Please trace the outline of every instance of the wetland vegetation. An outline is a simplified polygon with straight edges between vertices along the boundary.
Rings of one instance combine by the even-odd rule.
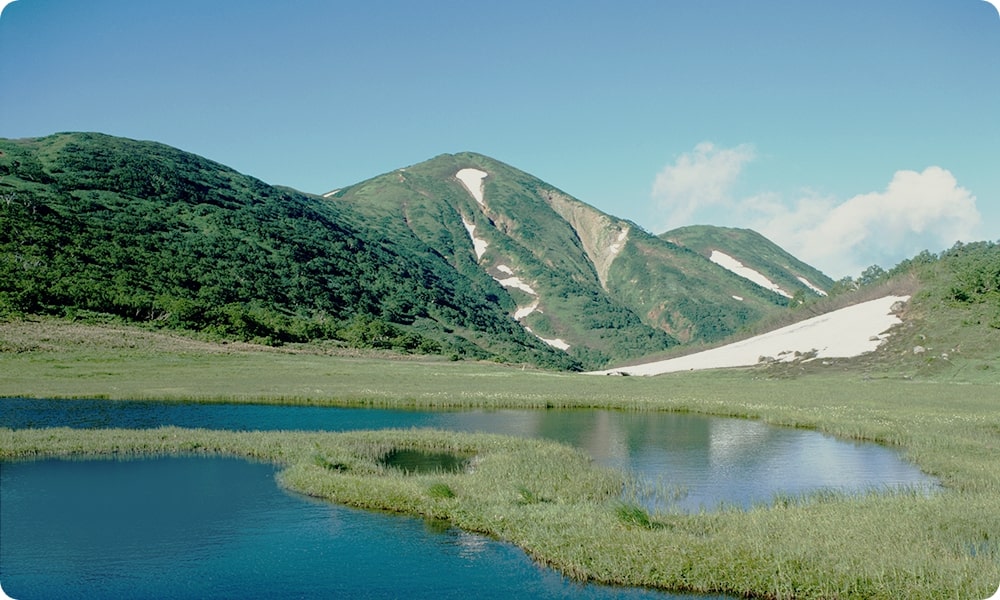
[[[773,377],[758,369],[649,378],[617,378],[517,369],[484,363],[400,360],[388,362],[376,355],[334,355],[289,348],[278,350],[212,344],[126,328],[102,330],[109,342],[100,348],[83,342],[90,330],[60,322],[39,322],[34,330],[48,333],[14,342],[34,349],[0,355],[0,396],[150,398],[181,401],[455,408],[606,408],[635,411],[677,411],[758,419],[778,425],[816,429],[847,439],[872,441],[896,448],[945,486],[941,493],[822,493],[781,499],[774,504],[696,514],[655,513],[621,499],[624,475],[594,466],[583,453],[558,444],[509,437],[419,430],[337,433],[285,432],[231,432],[192,429],[112,430],[0,430],[0,447],[6,460],[48,456],[115,456],[139,454],[225,454],[271,461],[282,466],[281,485],[345,504],[445,519],[460,527],[513,542],[541,562],[578,578],[617,584],[773,598],[986,598],[1000,580],[1000,415],[996,384],[817,374]],[[454,472],[409,473],[378,462],[395,449],[472,456],[470,468]],[[5,324],[5,339],[17,341],[18,324]]]

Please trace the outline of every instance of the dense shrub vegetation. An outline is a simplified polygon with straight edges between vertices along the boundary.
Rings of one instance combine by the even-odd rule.
[[[0,143],[0,314],[113,315],[123,319],[272,344],[327,339],[359,346],[529,362],[562,368],[574,365],[527,334],[471,280],[456,273],[428,247],[412,239],[394,240],[357,227],[346,206],[269,185],[212,162],[166,146],[89,134],[63,134],[32,141]],[[461,331],[478,332],[461,338]]]
[[[918,303],[963,309],[966,323],[1000,330],[1000,252],[994,242],[959,244],[937,256],[926,251],[888,270],[873,264],[857,278],[830,283],[818,272],[796,261],[794,269],[830,289],[830,298],[814,298],[800,289],[791,301],[710,263],[704,255],[712,247],[741,248],[741,256],[788,287],[802,283],[774,266],[794,259],[753,231],[701,227],[677,230],[656,238],[632,226],[629,240],[600,281],[575,229],[544,201],[557,191],[525,173],[477,154],[447,155],[359,183],[327,199],[275,187],[208,160],[164,145],[93,134],[59,134],[34,140],[0,140],[0,317],[33,314],[85,319],[108,318],[273,345],[324,340],[356,347],[528,363],[560,369],[594,368],[654,354],[681,343],[716,342],[850,303],[863,295],[901,286],[919,287]],[[484,184],[492,205],[481,209],[453,175],[472,163],[491,172]],[[513,269],[538,291],[533,295],[505,288],[495,278],[502,269]],[[488,241],[491,254],[479,258],[473,251],[467,221]],[[570,349],[563,353],[538,338],[567,340]],[[521,325],[510,316],[539,301]]]
[[[984,316],[981,324],[1000,330],[1000,245],[989,240],[969,243],[958,242],[950,248],[936,255],[926,250],[888,270],[876,265],[869,266],[857,279],[846,278],[837,283],[837,292],[860,290],[885,286],[897,286],[909,280],[920,282],[918,300],[931,305],[946,304],[953,308],[980,313]]]

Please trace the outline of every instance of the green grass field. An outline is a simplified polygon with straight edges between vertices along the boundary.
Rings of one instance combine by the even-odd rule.
[[[404,360],[312,348],[265,349],[233,344],[218,344],[122,326],[97,327],[53,321],[0,323],[0,396],[69,397],[427,407],[585,407],[681,411],[759,419],[777,425],[816,429],[845,438],[878,442],[895,448],[945,485],[943,492],[848,495],[828,493],[784,500],[772,506],[695,515],[644,514],[620,502],[621,475],[590,466],[578,452],[550,443],[438,432],[370,432],[345,434],[232,432],[174,429],[142,431],[1,430],[0,453],[9,458],[72,454],[217,452],[270,460],[283,465],[283,486],[352,505],[446,518],[461,527],[515,542],[538,560],[577,577],[614,583],[772,598],[988,598],[1000,583],[1000,385],[978,375],[974,383],[957,383],[954,371],[936,371],[934,377],[906,379],[891,373],[737,371],[693,373],[652,378],[594,376],[514,368],[484,363]],[[477,468],[467,473],[407,475],[379,466],[376,458],[397,447],[477,454]]]

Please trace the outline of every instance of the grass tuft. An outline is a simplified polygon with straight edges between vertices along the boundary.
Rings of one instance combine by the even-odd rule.
[[[627,525],[650,529],[653,527],[653,523],[648,512],[645,508],[634,504],[622,503],[615,510],[618,520]]]
[[[448,484],[438,482],[431,485],[428,489],[428,494],[431,498],[444,499],[455,498],[456,494]]]

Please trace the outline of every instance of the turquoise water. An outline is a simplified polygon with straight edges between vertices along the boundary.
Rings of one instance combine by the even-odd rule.
[[[39,598],[544,598],[705,598],[580,584],[534,564],[518,548],[420,519],[360,511],[315,501],[284,492],[274,482],[275,467],[229,458],[153,458],[122,462],[112,460],[0,462],[0,586],[15,600]],[[481,431],[557,440],[584,449],[599,463],[633,471],[646,482],[667,482],[681,497],[650,507],[684,511],[770,501],[775,494],[796,494],[824,488],[851,490],[903,486],[932,488],[936,483],[887,448],[841,441],[813,432],[770,427],[757,422],[674,414],[581,410],[439,412],[332,408],[1,399],[0,426],[14,428],[64,426],[92,428],[180,426],[225,429],[344,430],[425,427],[462,431]]]
[[[798,494],[820,489],[855,491],[889,487],[933,488],[937,483],[887,447],[843,441],[812,431],[772,427],[756,421],[671,413],[594,410],[512,410],[420,411],[289,406],[72,400],[0,399],[0,426],[14,428],[65,426],[85,428],[146,428],[167,425],[237,430],[347,430],[427,427],[458,431],[485,432],[555,440],[586,450],[598,463],[635,472],[648,483],[664,483],[682,495],[667,506],[649,507],[686,511],[717,508],[720,503],[744,507],[770,502],[776,494]]]
[[[421,519],[355,510],[283,492],[274,482],[275,467],[229,458],[157,458],[121,462],[105,460],[0,463],[0,585],[15,600],[70,599],[340,598],[363,599],[490,599],[513,598],[564,599],[654,599],[689,598],[650,591],[581,584],[533,563],[516,547]]]

